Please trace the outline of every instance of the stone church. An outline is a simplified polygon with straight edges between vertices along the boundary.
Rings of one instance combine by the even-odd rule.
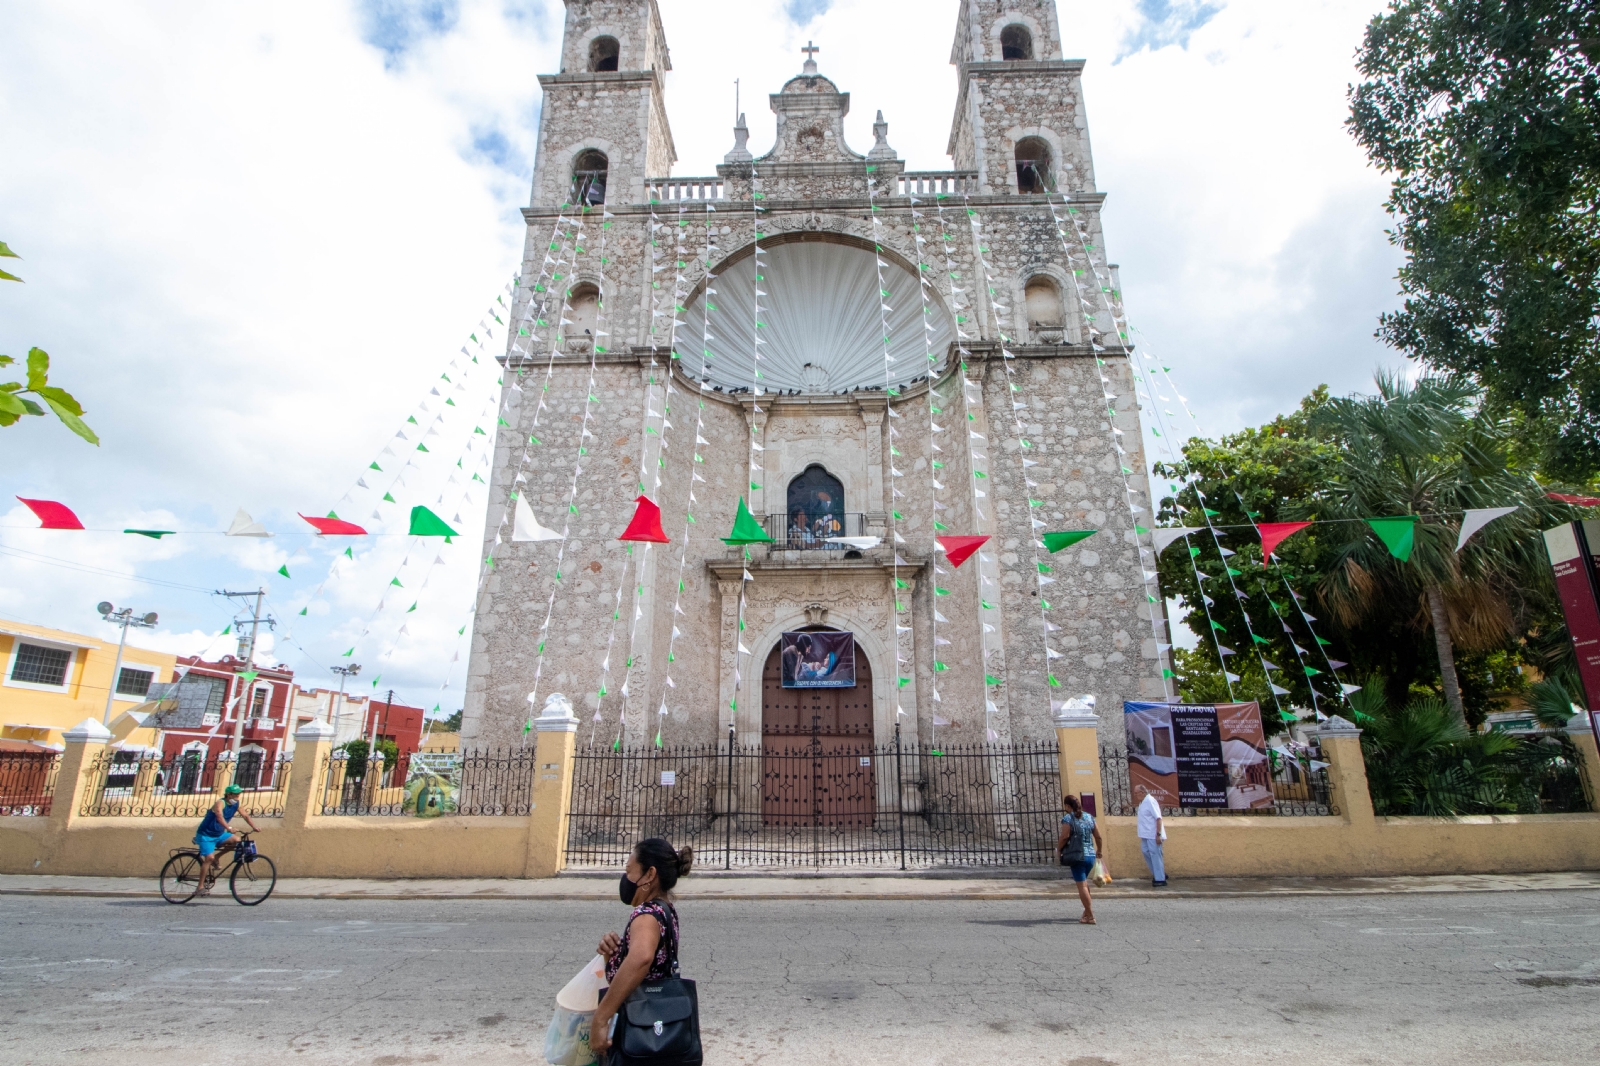
[[[462,732],[468,745],[518,745],[549,694],[564,693],[580,718],[579,745],[717,744],[732,731],[747,746],[810,730],[907,743],[984,744],[1050,738],[1066,700],[1093,695],[1103,739],[1121,739],[1121,700],[1171,696],[1166,628],[1146,529],[1152,510],[1128,353],[1113,321],[1114,267],[1106,263],[1079,61],[1065,58],[1054,0],[951,0],[957,97],[943,172],[910,172],[892,147],[882,113],[864,154],[845,142],[844,121],[853,103],[812,47],[769,100],[778,133],[770,148],[750,144],[742,115],[715,176],[679,177],[665,91],[671,56],[655,0],[568,0],[560,71],[539,76],[544,96],[519,295],[508,322],[505,393],[484,552],[493,562],[478,599]],[[792,687],[784,650],[828,646],[855,660],[833,687]],[[959,567],[935,536],[988,537]],[[631,521],[651,525],[656,507],[665,541],[619,541]],[[1093,534],[1053,554],[1039,538],[1057,530]]]

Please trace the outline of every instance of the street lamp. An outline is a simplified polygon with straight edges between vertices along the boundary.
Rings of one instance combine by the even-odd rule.
[[[102,723],[109,726],[111,709],[119,680],[127,634],[129,627],[154,628],[158,620],[157,614],[152,612],[136,617],[130,607],[117,611],[109,601],[103,601],[96,606],[104,620],[121,626],[121,636],[117,655],[110,682]]]
[[[338,696],[338,711],[336,716],[330,707],[330,718],[334,719],[333,723],[336,731],[335,738],[340,724],[342,724],[342,715],[344,703],[344,691],[346,683],[350,677],[358,675],[361,669],[361,665],[352,663],[348,666],[335,666],[331,668],[333,672],[341,675],[341,681]]]

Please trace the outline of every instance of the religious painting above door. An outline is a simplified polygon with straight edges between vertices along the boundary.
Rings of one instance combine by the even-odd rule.
[[[783,688],[853,688],[857,683],[853,633],[832,631],[807,631],[803,632],[786,632],[781,635],[781,675]]]
[[[813,464],[789,484],[787,494],[788,540],[794,545],[820,544],[830,537],[845,536],[843,484],[822,466]]]

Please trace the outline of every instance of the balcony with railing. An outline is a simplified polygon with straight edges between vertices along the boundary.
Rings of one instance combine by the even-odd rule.
[[[978,172],[950,171],[931,172],[904,172],[897,177],[897,196],[924,197],[960,195],[978,192]],[[664,203],[690,201],[722,201],[727,194],[723,177],[709,177],[655,178],[646,180],[646,193],[650,201]]]
[[[806,550],[844,552],[858,550],[849,545],[828,542],[828,538],[870,536],[866,515],[861,513],[825,513],[801,522],[799,517],[786,514],[768,514],[763,521],[764,530],[773,540],[770,550]]]

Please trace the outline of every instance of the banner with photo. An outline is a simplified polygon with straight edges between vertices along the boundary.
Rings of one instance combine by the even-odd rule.
[[[856,685],[855,649],[852,633],[833,631],[807,631],[803,632],[786,632],[781,635],[782,688],[850,688]]]
[[[409,761],[402,810],[407,813],[426,818],[454,812],[458,809],[458,800],[461,776],[459,755],[455,753],[419,753],[413,753]]]
[[[1164,808],[1217,809],[1241,810],[1272,807],[1274,800],[1270,767],[1259,706],[1255,702],[1208,705],[1193,705],[1124,701],[1130,790],[1135,799],[1143,785]]]

